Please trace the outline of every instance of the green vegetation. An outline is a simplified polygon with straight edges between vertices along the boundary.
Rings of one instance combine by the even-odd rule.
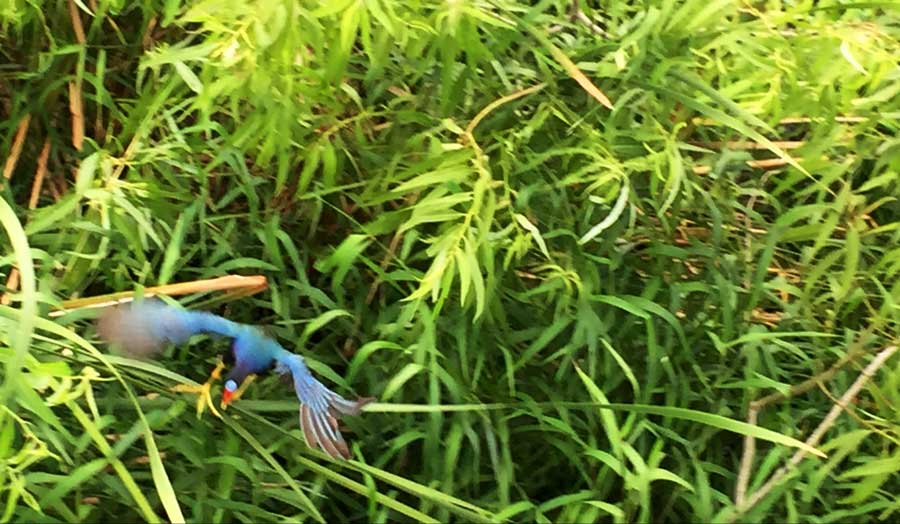
[[[0,161],[5,162],[0,209],[0,279],[9,305],[0,305],[0,521],[379,522],[415,521],[608,522],[873,522],[900,518],[900,359],[891,352],[900,318],[900,12],[894,2],[661,0],[643,2],[340,0],[325,2],[217,0],[197,1],[0,1]],[[341,394],[375,395],[380,402],[347,423],[353,461],[336,463],[304,445],[292,390],[274,377],[258,380],[225,417],[195,417],[192,397],[168,392],[176,382],[203,382],[227,344],[202,336],[152,362],[127,359],[98,343],[90,307],[50,316],[65,300],[229,275],[265,275],[269,289],[249,296],[208,292],[177,297],[187,307],[212,309],[237,321],[264,324]],[[842,413],[807,440],[858,379]]]

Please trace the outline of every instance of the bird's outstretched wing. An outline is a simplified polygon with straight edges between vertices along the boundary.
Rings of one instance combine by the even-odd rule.
[[[186,342],[191,336],[201,333],[212,333],[233,338],[239,333],[240,325],[214,314],[205,312],[184,310],[155,299],[149,299],[141,302],[135,302],[106,309],[100,316],[97,326],[98,333],[106,342],[117,345],[132,355],[142,357],[149,356],[159,351],[167,344],[180,344]]]
[[[334,458],[350,458],[350,451],[338,427],[338,418],[343,415],[357,415],[363,407],[375,398],[362,398],[355,401],[351,401],[330,390],[313,376],[300,355],[286,352],[277,359],[276,371],[291,374],[297,396],[301,403],[299,415],[300,424],[305,438],[310,447],[318,447]]]

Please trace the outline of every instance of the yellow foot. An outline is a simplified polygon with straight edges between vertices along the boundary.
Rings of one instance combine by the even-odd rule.
[[[256,374],[250,374],[244,381],[233,394],[230,399],[228,403],[222,402],[220,404],[220,408],[223,410],[227,409],[227,405],[239,399],[243,393],[256,378]]]
[[[220,356],[216,366],[205,383],[197,386],[185,384],[179,384],[169,389],[174,392],[194,393],[199,395],[197,401],[197,417],[200,418],[206,407],[209,407],[210,411],[216,416],[221,418],[221,414],[216,409],[212,401],[211,392],[211,388],[214,382],[220,380],[221,373],[225,366]]]

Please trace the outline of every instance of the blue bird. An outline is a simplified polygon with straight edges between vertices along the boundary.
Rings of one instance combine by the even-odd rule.
[[[338,428],[337,419],[342,415],[357,415],[362,407],[375,399],[366,397],[351,402],[329,389],[311,374],[302,356],[289,352],[276,341],[265,335],[255,326],[237,323],[208,312],[186,310],[167,305],[159,300],[146,300],[141,302],[107,309],[100,317],[97,328],[99,334],[106,341],[120,346],[131,354],[145,356],[158,352],[168,344],[183,344],[193,335],[204,333],[214,334],[232,339],[231,347],[234,365],[226,377],[221,402],[223,408],[236,400],[254,377],[273,370],[282,375],[290,374],[298,398],[301,404],[299,412],[300,425],[308,445],[320,448],[333,458],[350,458],[349,449]],[[180,387],[175,390],[199,392],[198,413],[202,411],[203,394],[212,412],[216,412],[209,397],[209,390],[213,381],[218,379],[224,364],[220,361],[206,385],[198,387]]]

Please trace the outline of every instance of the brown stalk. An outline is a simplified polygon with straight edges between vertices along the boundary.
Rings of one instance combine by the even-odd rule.
[[[751,168],[762,169],[764,170],[777,168],[789,164],[790,162],[784,159],[778,158],[768,159],[752,160],[746,161],[746,165]],[[692,170],[694,174],[702,175],[711,172],[711,166],[699,165],[701,166],[693,166]]]
[[[147,28],[145,30],[142,40],[142,48],[146,50],[150,49],[153,45],[153,31],[157,24],[157,16],[153,16],[148,22]]]
[[[177,296],[212,291],[241,291],[247,294],[256,293],[267,288],[267,278],[262,275],[249,276],[233,275],[229,275],[221,277],[145,288],[142,293],[145,298],[159,295]],[[97,308],[110,306],[133,301],[135,293],[134,291],[121,292],[98,296],[68,300],[63,302],[60,309],[50,312],[49,316],[53,317],[60,316],[72,310],[83,308]]]
[[[0,304],[5,305],[10,305],[12,297],[10,293],[15,291],[18,287],[19,281],[19,273],[17,268],[13,267],[10,272],[7,282],[6,286],[7,290],[0,298]]]
[[[758,142],[738,140],[740,141],[691,141],[690,144],[711,149],[721,149],[726,148],[730,149],[753,150],[758,150],[769,149],[769,146]],[[796,149],[803,146],[806,142],[804,141],[774,141],[770,143],[784,150],[792,149]]]
[[[43,182],[47,173],[47,166],[51,144],[49,137],[46,137],[45,141],[41,152],[38,161],[37,169],[33,183],[28,207],[32,210],[36,209],[37,205],[43,186]]]
[[[18,161],[30,123],[31,115],[27,113],[19,123],[15,137],[4,167],[3,175],[6,180],[10,179]]]
[[[72,143],[76,150],[81,151],[83,146],[85,124],[84,119],[82,102],[81,81],[70,81],[68,85],[69,99],[69,108],[72,120],[71,122],[72,132]]]
[[[78,12],[78,8],[74,1],[75,0],[68,0],[68,8],[70,17],[77,42],[82,45],[86,44],[86,39],[81,19]]]

